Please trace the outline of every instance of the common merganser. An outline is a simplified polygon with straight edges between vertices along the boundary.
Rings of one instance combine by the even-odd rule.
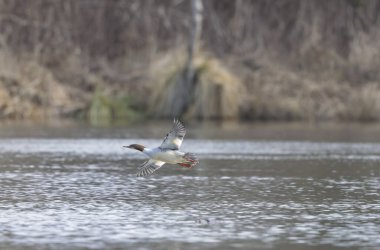
[[[151,174],[161,167],[166,163],[171,164],[177,164],[183,167],[191,168],[198,164],[199,162],[196,156],[192,153],[187,153],[179,151],[179,149],[186,133],[186,130],[184,126],[178,119],[174,119],[173,127],[172,127],[171,131],[167,134],[162,143],[159,147],[153,148],[151,149],[139,144],[132,144],[128,146],[122,146],[124,147],[134,149],[140,151],[149,157],[150,159],[142,164],[139,168],[137,176],[145,176]]]

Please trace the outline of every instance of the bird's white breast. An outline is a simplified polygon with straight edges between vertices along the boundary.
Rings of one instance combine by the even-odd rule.
[[[162,150],[159,148],[156,148],[152,149],[144,149],[144,151],[143,152],[153,159],[155,160],[162,161],[167,163],[174,164],[182,162],[182,157],[184,154],[183,152],[171,150]]]

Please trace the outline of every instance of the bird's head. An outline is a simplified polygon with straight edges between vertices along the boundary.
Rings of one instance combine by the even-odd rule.
[[[137,150],[142,152],[143,151],[145,147],[143,145],[137,144],[132,144],[128,146],[123,146],[123,147]]]

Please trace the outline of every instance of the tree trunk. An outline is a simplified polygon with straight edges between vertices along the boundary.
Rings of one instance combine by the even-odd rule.
[[[186,84],[187,86],[191,86],[193,81],[194,73],[194,64],[193,66],[194,57],[197,53],[199,49],[200,45],[200,41],[202,28],[202,21],[203,17],[202,15],[203,7],[202,0],[192,0],[191,4],[192,10],[192,14],[190,32],[188,50],[188,59],[186,67]]]
[[[199,49],[200,45],[200,41],[202,26],[202,13],[203,9],[202,0],[192,0],[191,3],[192,12],[191,19],[191,23],[189,33],[188,54],[187,60],[185,63],[183,71],[179,75],[176,81],[174,88],[169,95],[169,99],[168,106],[169,116],[173,116],[178,117],[185,113],[193,101],[194,99],[195,83],[195,79],[194,59]]]

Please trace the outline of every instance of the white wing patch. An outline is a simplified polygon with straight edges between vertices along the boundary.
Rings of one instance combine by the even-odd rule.
[[[184,126],[179,120],[175,119],[174,118],[173,126],[171,130],[166,136],[160,147],[160,148],[165,149],[177,150],[179,149],[181,145],[183,140],[186,133],[186,130]]]
[[[135,175],[139,177],[144,176],[150,175],[158,169],[165,164],[165,162],[153,160],[151,159],[142,164],[139,168],[139,170],[137,174]]]

